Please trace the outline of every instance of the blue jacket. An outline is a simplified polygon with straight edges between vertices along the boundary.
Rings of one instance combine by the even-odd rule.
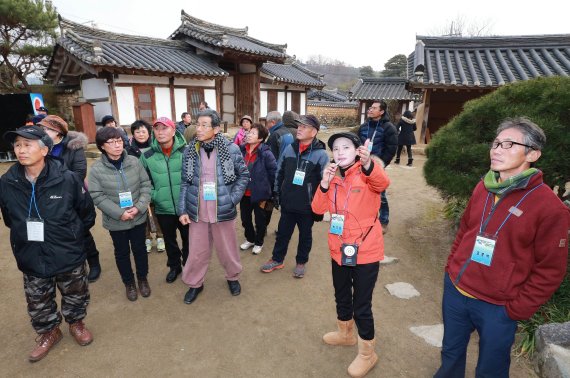
[[[396,153],[398,145],[398,140],[397,131],[394,125],[389,120],[388,116],[385,112],[379,121],[368,120],[359,127],[357,133],[363,145],[367,139],[371,139],[373,144],[371,154],[379,157],[383,161],[384,166],[388,166]]]
[[[250,180],[247,187],[251,192],[251,202],[256,203],[261,201],[270,199],[272,195],[273,184],[275,180],[277,165],[275,158],[267,145],[263,143],[257,147],[257,157],[250,170],[248,166],[248,168],[250,175]],[[245,145],[239,146],[245,159],[246,153],[246,149]]]
[[[236,205],[240,202],[249,181],[249,174],[242,155],[238,146],[226,140],[228,148],[233,163],[236,180],[228,185],[225,184],[222,171],[221,162],[217,158],[216,165],[217,181],[216,185],[217,193],[217,221],[220,222],[234,219],[237,215]],[[182,179],[177,211],[178,215],[188,214],[192,221],[198,222],[199,196],[201,161],[197,160],[191,183],[187,179],[187,166],[189,151],[190,148],[195,148],[199,155],[200,143],[189,144],[184,151],[182,166]]]
[[[270,131],[270,135],[266,143],[269,147],[274,156],[277,162],[285,150],[287,146],[293,143],[295,137],[287,127],[281,122],[272,127]]]
[[[277,176],[275,182],[274,191],[279,193],[281,208],[285,211],[304,214],[312,214],[311,205],[313,198],[322,178],[322,173],[329,160],[325,147],[323,142],[315,138],[310,147],[305,150],[299,155],[299,140],[294,142],[286,148],[278,163],[278,167]],[[304,168],[305,174],[304,180],[302,186],[293,184],[293,180],[297,167]]]

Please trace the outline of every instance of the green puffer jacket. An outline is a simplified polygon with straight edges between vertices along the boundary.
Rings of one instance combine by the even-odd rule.
[[[151,195],[151,200],[155,207],[155,214],[173,215],[177,215],[176,208],[179,198],[180,190],[183,152],[186,145],[184,137],[177,131],[174,137],[174,143],[170,157],[165,156],[158,142],[153,138],[150,149],[143,153],[140,158],[142,164],[151,180],[153,187]]]
[[[147,175],[136,157],[128,155],[126,151],[123,151],[123,155],[122,170],[117,170],[107,157],[106,154],[102,154],[101,158],[92,165],[88,177],[88,185],[91,196],[96,207],[100,209],[103,214],[103,227],[110,231],[116,231],[129,230],[136,226],[146,222],[147,216],[147,209],[150,202],[150,195],[151,185]],[[124,221],[120,219],[125,210],[120,207],[119,202],[119,192],[127,192],[131,192],[134,207],[138,209],[139,213],[132,220]]]

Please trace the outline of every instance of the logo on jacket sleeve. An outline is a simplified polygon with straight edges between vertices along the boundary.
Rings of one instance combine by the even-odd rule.
[[[48,198],[53,199],[61,199],[64,197],[57,195],[50,195],[50,197]]]

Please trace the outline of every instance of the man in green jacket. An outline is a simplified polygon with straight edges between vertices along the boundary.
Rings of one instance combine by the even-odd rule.
[[[160,117],[153,124],[153,138],[150,149],[140,156],[140,160],[152,181],[153,187],[151,195],[151,199],[154,204],[156,217],[162,230],[168,259],[166,264],[170,269],[166,277],[166,282],[171,283],[175,281],[187,259],[189,250],[188,237],[188,226],[182,225],[179,221],[176,210],[176,206],[178,202],[180,190],[183,152],[186,146],[184,138],[176,129],[175,122],[165,117]],[[178,228],[183,244],[182,251],[178,246],[176,231]]]

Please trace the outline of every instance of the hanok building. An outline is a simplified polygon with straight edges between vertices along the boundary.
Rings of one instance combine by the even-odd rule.
[[[388,102],[392,100],[397,102],[395,110],[402,113],[408,109],[413,109],[414,95],[406,89],[407,79],[398,77],[394,78],[381,78],[361,77],[352,88],[349,96],[351,100],[358,101],[358,114],[359,122],[363,123],[367,116],[367,111],[374,101],[378,101],[383,100]]]
[[[310,87],[322,88],[325,84],[317,74],[309,72],[296,64],[285,64],[290,58],[286,53],[286,45],[271,44],[249,37],[247,28],[241,29],[225,27],[194,18],[182,11],[181,24],[167,40],[114,33],[85,26],[60,18],[61,36],[56,45],[45,77],[56,85],[76,85],[81,91],[83,98],[94,105],[95,119],[99,120],[106,114],[113,114],[121,126],[128,125],[137,119],[151,121],[160,116],[167,116],[176,120],[182,112],[189,111],[196,115],[200,101],[205,101],[221,114],[223,120],[232,124],[243,115],[249,114],[256,120],[268,110],[298,110],[303,113],[306,105],[306,92]],[[270,74],[279,70],[279,77]]]
[[[308,100],[307,105],[307,112],[315,115],[320,119],[321,123],[327,126],[348,127],[356,125],[358,117],[358,109],[359,105],[357,102],[349,100],[348,94],[337,89],[333,90],[326,90],[310,90],[307,95]]]
[[[435,37],[417,36],[415,51],[408,58],[409,90],[422,92],[423,102],[421,114],[417,115],[418,123],[422,123],[427,143],[431,135],[462,111],[464,103],[472,99],[480,97],[502,86],[522,80],[529,80],[544,76],[570,76],[570,35],[536,35],[528,36],[462,37]]]

